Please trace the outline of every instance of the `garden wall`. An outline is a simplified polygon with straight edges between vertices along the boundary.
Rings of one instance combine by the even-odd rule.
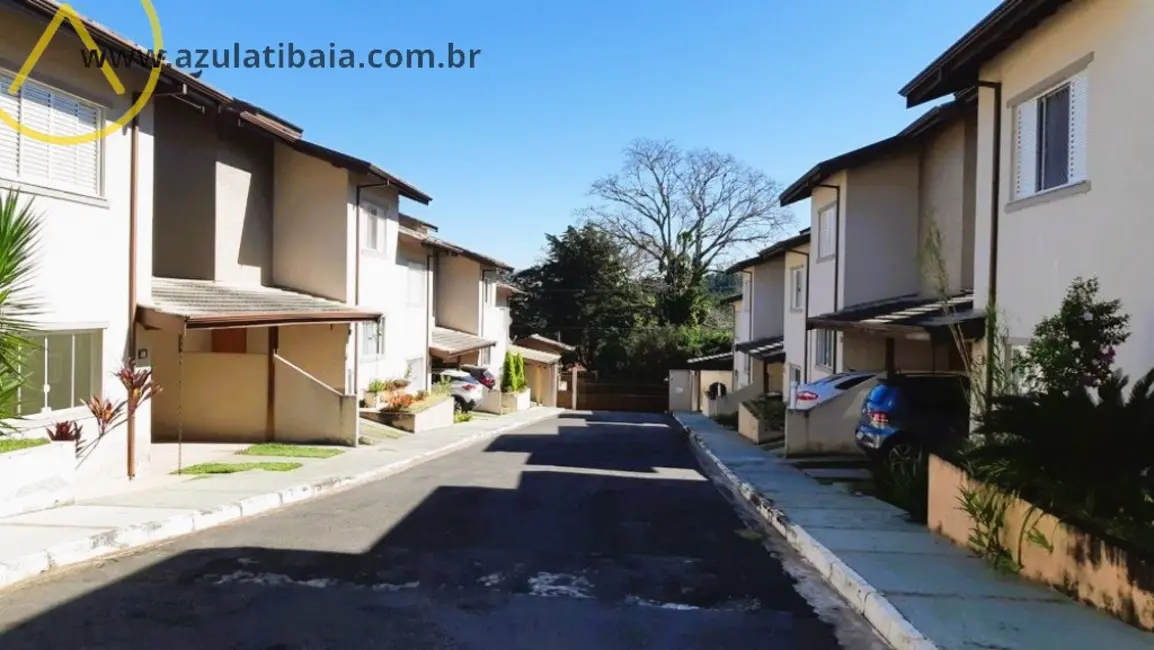
[[[0,455],[0,517],[4,517],[73,503],[75,495],[77,448],[75,442],[58,442],[7,453]]]
[[[1001,543],[1022,566],[1021,575],[1044,583],[1145,630],[1154,631],[1154,563],[1065,523],[1017,498],[1007,498]],[[928,526],[959,545],[967,546],[974,523],[960,505],[961,489],[980,487],[959,468],[937,456],[931,456],[929,470],[929,493]],[[1028,516],[1028,524],[1044,537],[1051,549],[1030,542],[1022,532]]]

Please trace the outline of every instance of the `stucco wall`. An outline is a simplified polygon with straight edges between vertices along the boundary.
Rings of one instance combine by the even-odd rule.
[[[276,381],[276,391],[274,407],[275,419],[275,441],[287,443],[323,443],[353,446],[357,444],[359,425],[356,396],[345,395],[333,390],[282,357],[278,356],[274,360],[274,370]]]
[[[754,287],[752,325],[752,338],[775,337],[783,335],[785,267],[783,256],[751,268]]]
[[[216,191],[215,280],[254,285],[269,283],[272,279],[272,232],[274,176],[273,142],[248,130],[234,127],[220,126],[216,164]]]
[[[885,369],[885,337],[855,333],[846,333],[844,337],[844,368],[865,371],[880,371]],[[894,346],[894,360],[896,371],[913,371],[946,370],[949,363],[947,349],[938,349],[936,360],[933,346],[927,341],[896,339]]]
[[[919,292],[924,295],[938,295],[943,279],[939,277],[939,268],[944,271],[945,289],[951,294],[973,286],[973,257],[974,179],[973,175],[976,116],[976,111],[971,119],[955,121],[925,143],[922,152],[919,180],[920,208],[918,214],[918,242],[924,246],[935,226],[941,241],[941,262],[924,257],[919,266],[920,275]]]
[[[42,313],[36,320],[46,330],[82,329],[102,331],[100,391],[114,401],[125,398],[124,388],[110,376],[124,363],[130,325],[128,315],[128,250],[131,130],[119,129],[102,140],[103,197],[88,198],[26,186],[23,196],[33,198],[36,210],[43,216],[38,265],[30,290],[41,301]],[[103,77],[84,68],[76,55],[79,42],[61,30],[42,56],[31,78],[104,106],[104,120],[116,119],[127,111],[131,92],[117,97]],[[137,299],[151,295],[153,213],[154,113],[149,106],[139,115],[137,228]],[[0,66],[15,72],[43,33],[45,24],[4,7],[0,9]],[[80,478],[96,478],[101,471],[117,477],[125,475],[125,433],[113,431],[87,466],[92,470]],[[150,418],[144,417],[137,424],[136,468],[149,466]],[[30,425],[48,424],[59,419],[85,419],[88,409],[80,407],[34,417]],[[143,87],[143,77],[125,69],[118,74],[129,91]],[[95,429],[86,425],[86,434]]]
[[[279,341],[279,354],[291,363],[297,366],[338,392],[345,392],[345,353],[346,345],[350,338],[350,326],[342,324],[326,324],[285,327],[280,328]]]
[[[436,322],[440,326],[475,334],[480,334],[481,284],[481,270],[479,264],[465,257],[441,255],[438,259],[436,271],[437,301]]]
[[[788,365],[792,364],[802,368],[804,373],[806,361],[805,356],[807,335],[806,331],[804,303],[803,308],[795,310],[791,309],[791,288],[789,284],[789,269],[801,266],[803,279],[805,275],[805,268],[808,263],[808,258],[804,254],[790,252],[785,255],[783,263],[785,278],[785,285],[783,293],[783,326],[784,348],[787,363],[783,373],[788,372]],[[806,244],[797,248],[802,251],[810,251],[810,246]]]
[[[907,153],[859,167],[849,171],[848,185],[850,189],[844,226],[844,302],[839,303],[839,308],[916,293],[919,289],[920,275],[918,262],[919,158],[918,153]]]
[[[1134,334],[1118,351],[1117,362],[1132,376],[1154,367],[1154,338],[1147,334],[1154,325],[1154,295],[1147,289],[1154,262],[1147,250],[1152,231],[1146,194],[1149,183],[1150,142],[1154,135],[1147,108],[1154,99],[1154,84],[1143,82],[1154,45],[1154,3],[1138,0],[1080,0],[1067,6],[982,69],[982,78],[1003,83],[1004,99],[1009,99],[1092,53],[1093,59],[1086,68],[1089,90],[1087,165],[1090,191],[1009,212],[1004,209],[1011,196],[1013,125],[1012,112],[1003,106],[1003,121],[1000,238],[998,268],[998,301],[1003,321],[1012,337],[1029,337],[1038,320],[1056,311],[1069,283],[1077,276],[1098,276],[1104,298],[1120,298]],[[979,131],[975,271],[976,302],[984,307],[988,286],[991,150],[994,109],[991,92],[983,91]]]
[[[157,121],[155,214],[153,251],[155,272],[159,276],[210,280],[214,278],[215,255],[214,251],[216,178],[215,172],[216,138],[214,123],[191,107],[173,99],[161,99],[153,102]]]
[[[837,200],[838,194],[833,188],[821,187],[815,188],[811,199],[811,234],[810,283],[807,299],[809,317],[831,313],[837,308],[845,308],[845,263],[838,265],[832,257],[819,258],[817,239],[819,232],[818,222],[820,212]],[[838,215],[838,250],[844,253],[846,238],[846,207],[853,190],[847,184],[848,174],[844,171],[831,175],[822,184],[841,187]],[[817,365],[815,361],[815,337],[811,330],[806,336],[806,345],[809,350],[809,365],[808,380],[812,381],[829,373],[829,369]],[[839,333],[835,361],[840,364],[840,337]],[[835,282],[835,272],[838,278]]]
[[[279,142],[275,148],[273,243],[273,284],[341,301],[351,301],[353,289],[350,276],[353,255],[348,238],[356,232],[351,229],[348,205],[348,173],[328,163],[296,152]]]

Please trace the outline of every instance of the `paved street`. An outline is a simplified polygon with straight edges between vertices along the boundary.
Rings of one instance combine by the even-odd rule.
[[[61,572],[0,594],[0,648],[153,649],[224,648],[264,650],[363,649],[589,650],[773,648],[810,650],[878,647],[871,633],[773,539],[750,531],[719,492],[702,476],[685,440],[661,416],[565,414],[378,482],[110,560]]]

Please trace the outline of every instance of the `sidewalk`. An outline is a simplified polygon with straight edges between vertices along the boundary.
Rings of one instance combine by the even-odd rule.
[[[284,460],[303,463],[301,468],[286,472],[251,471],[202,478],[153,472],[130,483],[123,481],[115,492],[107,486],[82,491],[74,505],[0,519],[0,589],[55,568],[71,565],[262,513],[298,501],[396,473],[508,431],[556,416],[562,409],[540,407],[501,417],[474,421],[347,451],[329,459],[313,459],[234,456],[236,451],[248,445],[185,445],[185,465],[228,457],[231,462]]]
[[[701,414],[675,413],[705,461],[717,465],[725,486],[748,503],[825,577],[828,582],[898,650],[1020,650],[1083,650],[1096,647],[1122,650],[1154,648],[1154,635],[1133,628],[1095,609],[1083,606],[1048,588],[997,572],[981,560],[921,526],[906,521],[902,510],[881,501],[849,493],[837,485],[824,485],[769,452],[759,449]]]

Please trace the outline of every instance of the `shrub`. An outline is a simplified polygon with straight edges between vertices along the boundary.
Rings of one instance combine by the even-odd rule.
[[[47,428],[47,433],[50,440],[57,442],[80,441],[83,428],[74,421],[58,421],[52,426]]]
[[[403,412],[409,409],[417,400],[415,396],[405,393],[400,393],[390,397],[382,408],[381,412]]]
[[[386,384],[384,380],[378,379],[372,379],[368,384],[367,389],[366,389],[368,393],[378,393],[386,391]]]
[[[513,353],[506,352],[503,362],[501,376],[500,388],[502,392],[517,392],[516,368]]]
[[[454,411],[454,423],[462,423],[472,421],[474,416],[472,412],[460,410],[459,409]]]
[[[429,394],[428,390],[422,390],[417,391],[415,395],[416,400],[419,401],[428,398]]]
[[[744,403],[753,415],[762,423],[766,424],[771,430],[778,431],[784,430],[785,422],[786,404],[779,398],[762,396]]]

